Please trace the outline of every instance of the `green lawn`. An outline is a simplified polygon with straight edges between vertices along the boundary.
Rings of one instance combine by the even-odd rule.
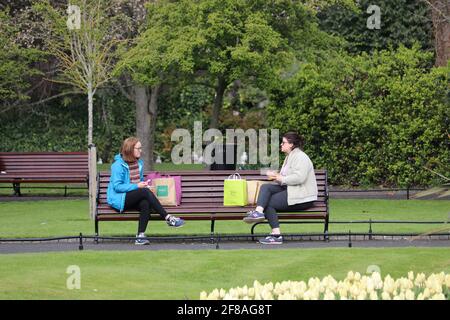
[[[47,237],[67,235],[77,235],[81,232],[86,235],[94,235],[94,223],[90,220],[88,212],[88,201],[84,200],[27,201],[0,202],[0,237]],[[366,200],[344,199],[330,199],[330,219],[335,221],[376,220],[398,220],[409,221],[413,220],[424,221],[448,221],[450,201],[422,200]],[[195,234],[208,235],[210,231],[210,223],[206,221],[190,221],[181,229],[172,229],[168,227],[161,221],[151,221],[147,230],[147,235],[166,235]],[[444,227],[443,225],[375,224],[372,227],[373,232],[424,232]],[[100,235],[134,235],[137,227],[137,222],[100,222]],[[216,221],[216,232],[224,234],[250,233],[250,226],[240,221]],[[282,232],[290,233],[323,232],[323,224],[305,224],[301,225],[282,225]],[[369,227],[367,224],[330,224],[330,232],[367,232]],[[266,224],[256,227],[256,233],[265,233],[270,229]]]
[[[145,251],[113,252],[85,251],[79,252],[0,255],[0,299],[198,299],[202,290],[209,292],[216,288],[228,288],[253,284],[254,279],[262,282],[292,280],[306,280],[312,277],[323,277],[329,274],[341,281],[350,269],[365,274],[369,266],[375,265],[379,267],[383,277],[389,274],[395,278],[407,275],[408,271],[429,273],[450,272],[450,250],[446,248],[396,248],[370,249],[348,248],[312,249],[247,250],[151,251],[151,246]],[[67,290],[66,283],[69,276],[66,272],[69,265],[79,266],[81,273],[81,289]]]

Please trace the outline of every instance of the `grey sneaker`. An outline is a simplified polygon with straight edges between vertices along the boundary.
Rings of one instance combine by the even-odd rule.
[[[261,244],[274,245],[278,245],[283,243],[283,238],[280,234],[279,236],[274,235],[270,235],[263,239],[260,239],[259,242]]]
[[[254,223],[261,222],[265,220],[265,218],[264,214],[254,210],[247,212],[248,215],[247,216],[243,218],[243,221],[247,223]]]
[[[185,223],[185,221],[183,219],[172,216],[170,216],[168,220],[166,222],[169,226],[177,228],[182,227]]]
[[[141,233],[136,236],[135,245],[149,245],[150,243],[150,241],[144,238],[146,237],[145,234]]]

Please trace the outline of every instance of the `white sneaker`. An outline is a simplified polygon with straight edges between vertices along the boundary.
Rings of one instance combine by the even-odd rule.
[[[136,236],[135,245],[149,245],[150,243],[150,241],[144,238],[146,237],[144,233],[141,233]]]

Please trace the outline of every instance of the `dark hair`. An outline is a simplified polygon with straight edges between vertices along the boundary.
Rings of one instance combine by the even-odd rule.
[[[283,139],[284,137],[289,143],[293,144],[293,149],[298,148],[303,151],[304,141],[303,137],[299,135],[295,132],[293,131],[289,131],[283,135]]]

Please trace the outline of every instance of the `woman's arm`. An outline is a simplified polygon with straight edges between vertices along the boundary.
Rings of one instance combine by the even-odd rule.
[[[124,193],[138,189],[138,185],[127,182],[125,182],[125,176],[126,170],[120,164],[112,165],[111,176],[110,180],[113,186],[115,192],[122,193]]]
[[[290,165],[291,169],[289,175],[283,176],[281,178],[281,183],[288,185],[298,185],[302,184],[306,181],[309,171],[313,168],[311,163],[305,154],[300,153],[296,155],[290,159]]]

